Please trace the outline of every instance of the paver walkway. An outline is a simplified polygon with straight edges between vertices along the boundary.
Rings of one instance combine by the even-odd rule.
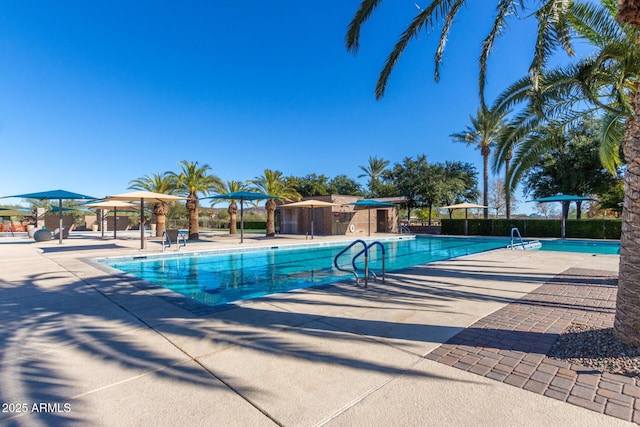
[[[551,358],[546,356],[561,332],[572,323],[576,323],[607,328],[612,327],[615,312],[616,278],[611,276],[612,272],[572,268],[541,286],[523,298],[508,305],[476,322],[427,355],[429,359],[539,394],[629,421],[640,423],[640,379],[620,375],[605,373]]]

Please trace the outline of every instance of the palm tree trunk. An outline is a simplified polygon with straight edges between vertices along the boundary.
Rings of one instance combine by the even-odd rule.
[[[640,201],[640,88],[634,95],[632,101],[634,116],[627,121],[625,132],[624,153],[628,163],[625,178],[624,200],[621,242],[619,276],[614,331],[615,335],[624,342],[635,347],[640,347]],[[640,2],[636,0],[635,5],[640,6]],[[640,11],[639,7],[636,11]]]
[[[275,237],[275,214],[276,204],[274,200],[270,199],[266,203],[265,207],[267,212],[266,229],[266,237]]]
[[[229,224],[230,234],[232,235],[237,234],[237,204],[235,200],[231,200],[231,201],[228,208],[228,212],[230,215],[230,220]]]
[[[640,26],[640,0],[618,0],[618,14],[617,18],[618,22],[622,23],[631,24],[636,26]]]
[[[504,183],[505,201],[506,206],[505,209],[506,218],[510,220],[511,214],[511,191],[509,185],[507,184],[509,175],[510,167],[510,162],[512,157],[512,153],[510,150],[506,157],[505,164],[505,179]]]
[[[484,219],[487,220],[489,216],[488,200],[489,182],[488,165],[490,152],[490,148],[484,146],[482,147],[483,165],[483,205],[488,207],[483,209],[484,215]]]
[[[156,237],[161,237],[164,232],[166,228],[166,215],[164,214],[157,214],[156,217]]]
[[[190,194],[188,199],[186,203],[186,207],[189,213],[189,233],[188,240],[198,240],[199,238],[198,208],[198,199],[196,194]]]

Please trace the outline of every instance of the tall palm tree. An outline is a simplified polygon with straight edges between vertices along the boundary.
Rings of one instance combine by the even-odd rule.
[[[235,192],[240,191],[244,191],[248,189],[248,186],[244,183],[240,181],[231,180],[225,182],[220,186],[215,188],[214,192],[218,194],[226,194]],[[230,234],[232,235],[237,234],[237,214],[238,208],[236,200],[228,200],[229,204],[227,210],[230,216],[229,224]],[[214,199],[213,205],[222,201],[222,199]]]
[[[624,154],[628,163],[625,178],[625,197],[624,201],[619,275],[616,312],[614,323],[614,330],[616,335],[625,342],[636,347],[640,347],[640,294],[637,290],[640,286],[640,271],[637,267],[640,263],[640,229],[634,219],[640,218],[640,201],[635,195],[640,194],[640,87],[636,84],[631,96],[632,116],[626,122],[624,142]],[[636,31],[640,30],[640,0],[618,0],[619,10],[617,21],[623,25]],[[640,39],[636,39],[639,45]]]
[[[465,131],[450,135],[453,140],[457,142],[463,142],[470,146],[474,146],[480,150],[483,160],[483,205],[488,206],[489,180],[489,157],[491,152],[491,148],[499,138],[504,126],[504,118],[506,114],[506,110],[499,108],[490,109],[483,105],[478,110],[475,117],[470,117],[471,126],[467,126]],[[488,219],[488,208],[484,208],[484,219]]]
[[[372,196],[378,196],[376,187],[378,183],[378,179],[382,173],[389,164],[389,161],[383,159],[376,156],[370,156],[368,160],[368,166],[357,166],[365,173],[358,175],[358,178],[369,177],[369,190]]]
[[[271,237],[275,236],[275,218],[276,200],[280,200],[285,202],[290,201],[297,201],[301,199],[300,194],[292,187],[288,185],[286,180],[282,177],[282,172],[268,169],[264,169],[263,175],[257,177],[249,182],[260,193],[276,196],[276,199],[267,199],[265,206],[267,213],[266,236]]]
[[[176,192],[175,187],[175,180],[169,171],[161,174],[159,172],[152,175],[145,175],[142,177],[130,181],[129,189],[142,190],[166,194],[173,194]],[[153,205],[153,212],[156,217],[156,237],[161,237],[166,227],[166,215],[168,211],[168,203],[160,201]]]
[[[208,173],[211,168],[207,163],[199,167],[197,161],[193,162],[183,160],[178,163],[181,167],[180,173],[168,172],[174,180],[176,190],[187,197],[186,206],[189,213],[189,240],[197,240],[199,237],[199,226],[198,215],[199,201],[198,192],[206,196],[215,188],[219,188],[222,184],[221,180],[215,175]]]
[[[629,104],[632,113],[625,123],[623,143],[624,154],[628,163],[625,178],[625,194],[621,242],[620,269],[618,285],[617,306],[614,327],[615,334],[626,343],[640,347],[640,291],[640,270],[635,266],[640,265],[640,227],[634,224],[634,219],[640,217],[640,198],[634,196],[640,193],[640,88],[637,83],[630,88]],[[507,26],[507,18],[516,12],[518,6],[523,10],[533,8],[538,27],[535,52],[530,68],[530,79],[534,92],[540,89],[540,76],[550,54],[559,46],[572,55],[569,25],[566,14],[572,2],[561,0],[500,0],[486,3],[496,5],[496,16],[492,27],[482,45],[479,64],[479,93],[483,104],[488,57],[496,40]],[[380,74],[376,88],[376,98],[382,97],[390,74],[408,43],[424,28],[431,28],[439,23],[443,25],[435,58],[436,63],[435,78],[439,78],[439,67],[447,37],[455,16],[462,6],[466,4],[466,0],[431,0],[427,6],[419,12],[399,39]],[[357,52],[361,27],[383,0],[363,0],[349,26],[346,38],[347,50]],[[640,0],[617,0],[617,4],[606,0],[610,4],[618,8],[617,21],[625,32],[638,31],[640,27]],[[636,38],[636,46],[640,40]]]

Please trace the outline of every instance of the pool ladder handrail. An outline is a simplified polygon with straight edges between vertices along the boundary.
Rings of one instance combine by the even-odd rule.
[[[177,232],[176,242],[177,250],[178,252],[180,249],[180,238],[182,238],[183,242],[182,246],[186,247],[187,239],[186,241],[186,236],[179,229]],[[166,247],[171,247],[171,240],[169,235],[167,231],[165,230],[162,235],[162,252],[166,251],[165,250],[165,242],[167,243]]]
[[[525,244],[517,227],[513,227],[510,232],[510,236],[511,242],[510,248],[513,250],[515,248],[514,243],[515,236],[516,234],[520,241],[520,245],[524,248]]]
[[[358,239],[351,243],[334,257],[334,266],[337,270],[354,274],[356,280],[356,284],[360,284],[360,278],[357,272],[356,260],[360,255],[364,254],[365,258],[364,273],[364,286],[368,287],[368,278],[371,273],[375,281],[377,277],[373,271],[369,272],[368,256],[370,248],[375,245],[379,245],[381,247],[383,256],[382,261],[382,277],[384,282],[385,276],[385,249],[381,242],[375,241],[368,245],[364,240]],[[357,244],[363,244],[363,250],[356,254],[352,259],[351,263],[353,268],[352,270],[341,267],[338,264],[338,260],[340,256]]]

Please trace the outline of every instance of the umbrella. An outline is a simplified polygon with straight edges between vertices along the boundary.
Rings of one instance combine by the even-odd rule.
[[[366,208],[368,211],[368,236],[370,236],[370,212],[371,208],[379,208],[398,207],[395,204],[376,200],[368,199],[363,199],[355,202],[347,203],[348,205],[352,205],[357,207]]]
[[[562,202],[561,229],[561,238],[564,239],[566,234],[566,217],[568,213],[569,207],[570,202],[575,201],[575,202],[588,200],[592,201],[597,199],[589,197],[570,195],[559,194],[559,195],[540,198],[532,200],[530,201],[533,202],[543,203],[550,202]]]
[[[324,201],[316,200],[303,200],[303,201],[286,204],[279,207],[284,208],[293,208],[298,207],[307,208],[311,209],[311,239],[315,238],[314,237],[314,209],[317,208],[327,207],[340,206],[339,204]]]
[[[215,196],[205,197],[202,199],[215,199],[236,200],[240,200],[241,234],[241,238],[240,243],[243,243],[243,232],[244,228],[243,217],[243,201],[271,199],[277,198],[277,196],[273,196],[265,194],[249,192],[250,191],[235,191],[237,192],[232,192]]]
[[[8,207],[0,207],[0,216],[17,216],[22,215],[26,213],[32,213],[32,211],[27,208],[20,208],[14,207],[16,208]]]
[[[465,209],[465,235],[468,235],[468,209],[484,209],[488,208],[487,206],[476,204],[469,203],[465,202],[466,203],[461,203],[447,206],[443,206],[442,208],[453,209]]]
[[[138,206],[124,201],[116,200],[112,200],[108,201],[103,201],[92,203],[85,204],[84,207],[91,209],[102,209],[100,210],[108,209],[113,209],[114,213],[114,217],[118,218],[117,217],[117,212],[118,208],[131,209],[138,209]],[[117,228],[114,219],[114,239],[116,239],[116,230]],[[104,239],[104,227],[101,227],[102,232],[102,236]]]
[[[62,200],[75,200],[86,199],[84,200],[97,199],[94,197],[85,195],[64,190],[52,190],[50,191],[21,194],[9,196],[5,196],[6,198],[10,197],[23,198],[31,198],[41,200],[53,200],[57,199],[59,202],[59,242],[61,245],[63,241],[63,235],[62,231],[63,227],[62,218]]]
[[[135,191],[133,192],[120,194],[106,197],[104,201],[140,201],[140,230],[141,250],[145,248],[144,225],[144,204],[145,200],[148,202],[168,202],[187,199],[185,197],[172,195],[147,191]]]

